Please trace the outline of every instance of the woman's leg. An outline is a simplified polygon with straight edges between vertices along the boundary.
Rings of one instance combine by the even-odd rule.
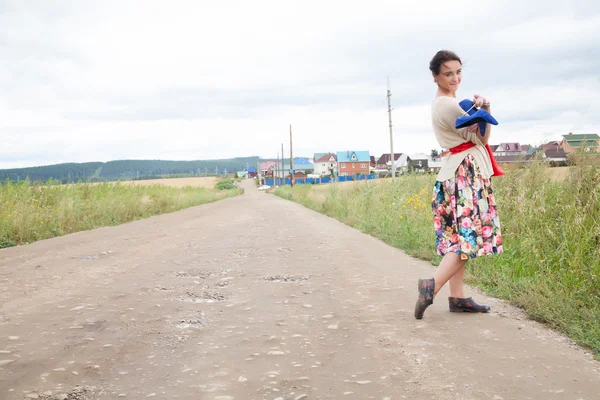
[[[461,291],[457,294],[462,294],[463,288],[464,268],[467,260],[461,260],[459,254],[453,252],[449,252],[443,257],[442,261],[434,273],[433,278],[435,281],[435,294],[437,294],[442,287],[450,280],[450,286],[452,297],[464,297],[452,294],[454,288]]]
[[[421,320],[427,307],[433,303],[433,299],[446,282],[451,279],[454,275],[459,274],[459,279],[462,270],[463,272],[466,260],[461,260],[459,254],[452,252],[448,252],[443,258],[439,266],[434,273],[433,278],[427,279],[420,279],[418,284],[419,292],[419,296],[416,302],[414,316]]]
[[[449,279],[450,293],[450,297],[460,298],[464,298],[464,275],[466,260],[462,267]]]

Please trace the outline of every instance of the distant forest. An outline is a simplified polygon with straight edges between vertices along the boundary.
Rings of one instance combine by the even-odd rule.
[[[258,168],[259,156],[214,160],[178,161],[156,160],[121,160],[106,162],[70,163],[24,168],[0,170],[0,180],[22,181],[28,178],[31,182],[39,181],[46,182],[51,179],[55,181],[64,183],[81,181],[85,182],[96,181],[132,180],[153,179],[168,176],[206,176],[222,175],[244,170],[248,167]]]

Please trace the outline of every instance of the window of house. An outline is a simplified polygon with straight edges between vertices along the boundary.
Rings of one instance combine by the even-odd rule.
[[[364,163],[362,163],[361,166],[361,168],[366,168],[366,164]]]
[[[346,168],[346,163],[342,163],[341,166],[341,168]]]
[[[325,167],[326,165],[327,164],[322,164],[322,167]]]
[[[356,164],[354,163],[352,163],[352,168],[354,169]]]

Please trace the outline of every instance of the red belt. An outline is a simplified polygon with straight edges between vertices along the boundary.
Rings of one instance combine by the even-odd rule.
[[[494,172],[492,176],[502,176],[506,174],[500,167],[497,163],[494,157],[493,153],[488,143],[485,146],[490,158],[492,164],[493,172]],[[473,142],[466,142],[454,147],[448,150],[453,154],[457,154],[476,146]]]

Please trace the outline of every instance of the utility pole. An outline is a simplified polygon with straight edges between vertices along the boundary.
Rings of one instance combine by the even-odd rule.
[[[290,163],[291,183],[292,188],[294,185],[294,172],[293,159],[292,140],[292,127],[290,123]]]
[[[393,146],[393,140],[392,123],[391,110],[392,112],[391,103],[391,92],[389,78],[388,74],[388,82],[387,93],[388,105],[389,125],[390,137],[391,167],[392,177],[392,181],[395,182],[395,160]]]
[[[280,162],[279,161],[279,152],[277,152],[277,161],[275,169],[274,180],[274,186],[278,186],[277,183],[278,183],[279,175]]]
[[[284,159],[284,150],[283,143],[281,143],[281,151],[282,157],[281,161],[282,177],[282,181],[281,186],[285,185],[285,173],[284,166],[285,168]]]

